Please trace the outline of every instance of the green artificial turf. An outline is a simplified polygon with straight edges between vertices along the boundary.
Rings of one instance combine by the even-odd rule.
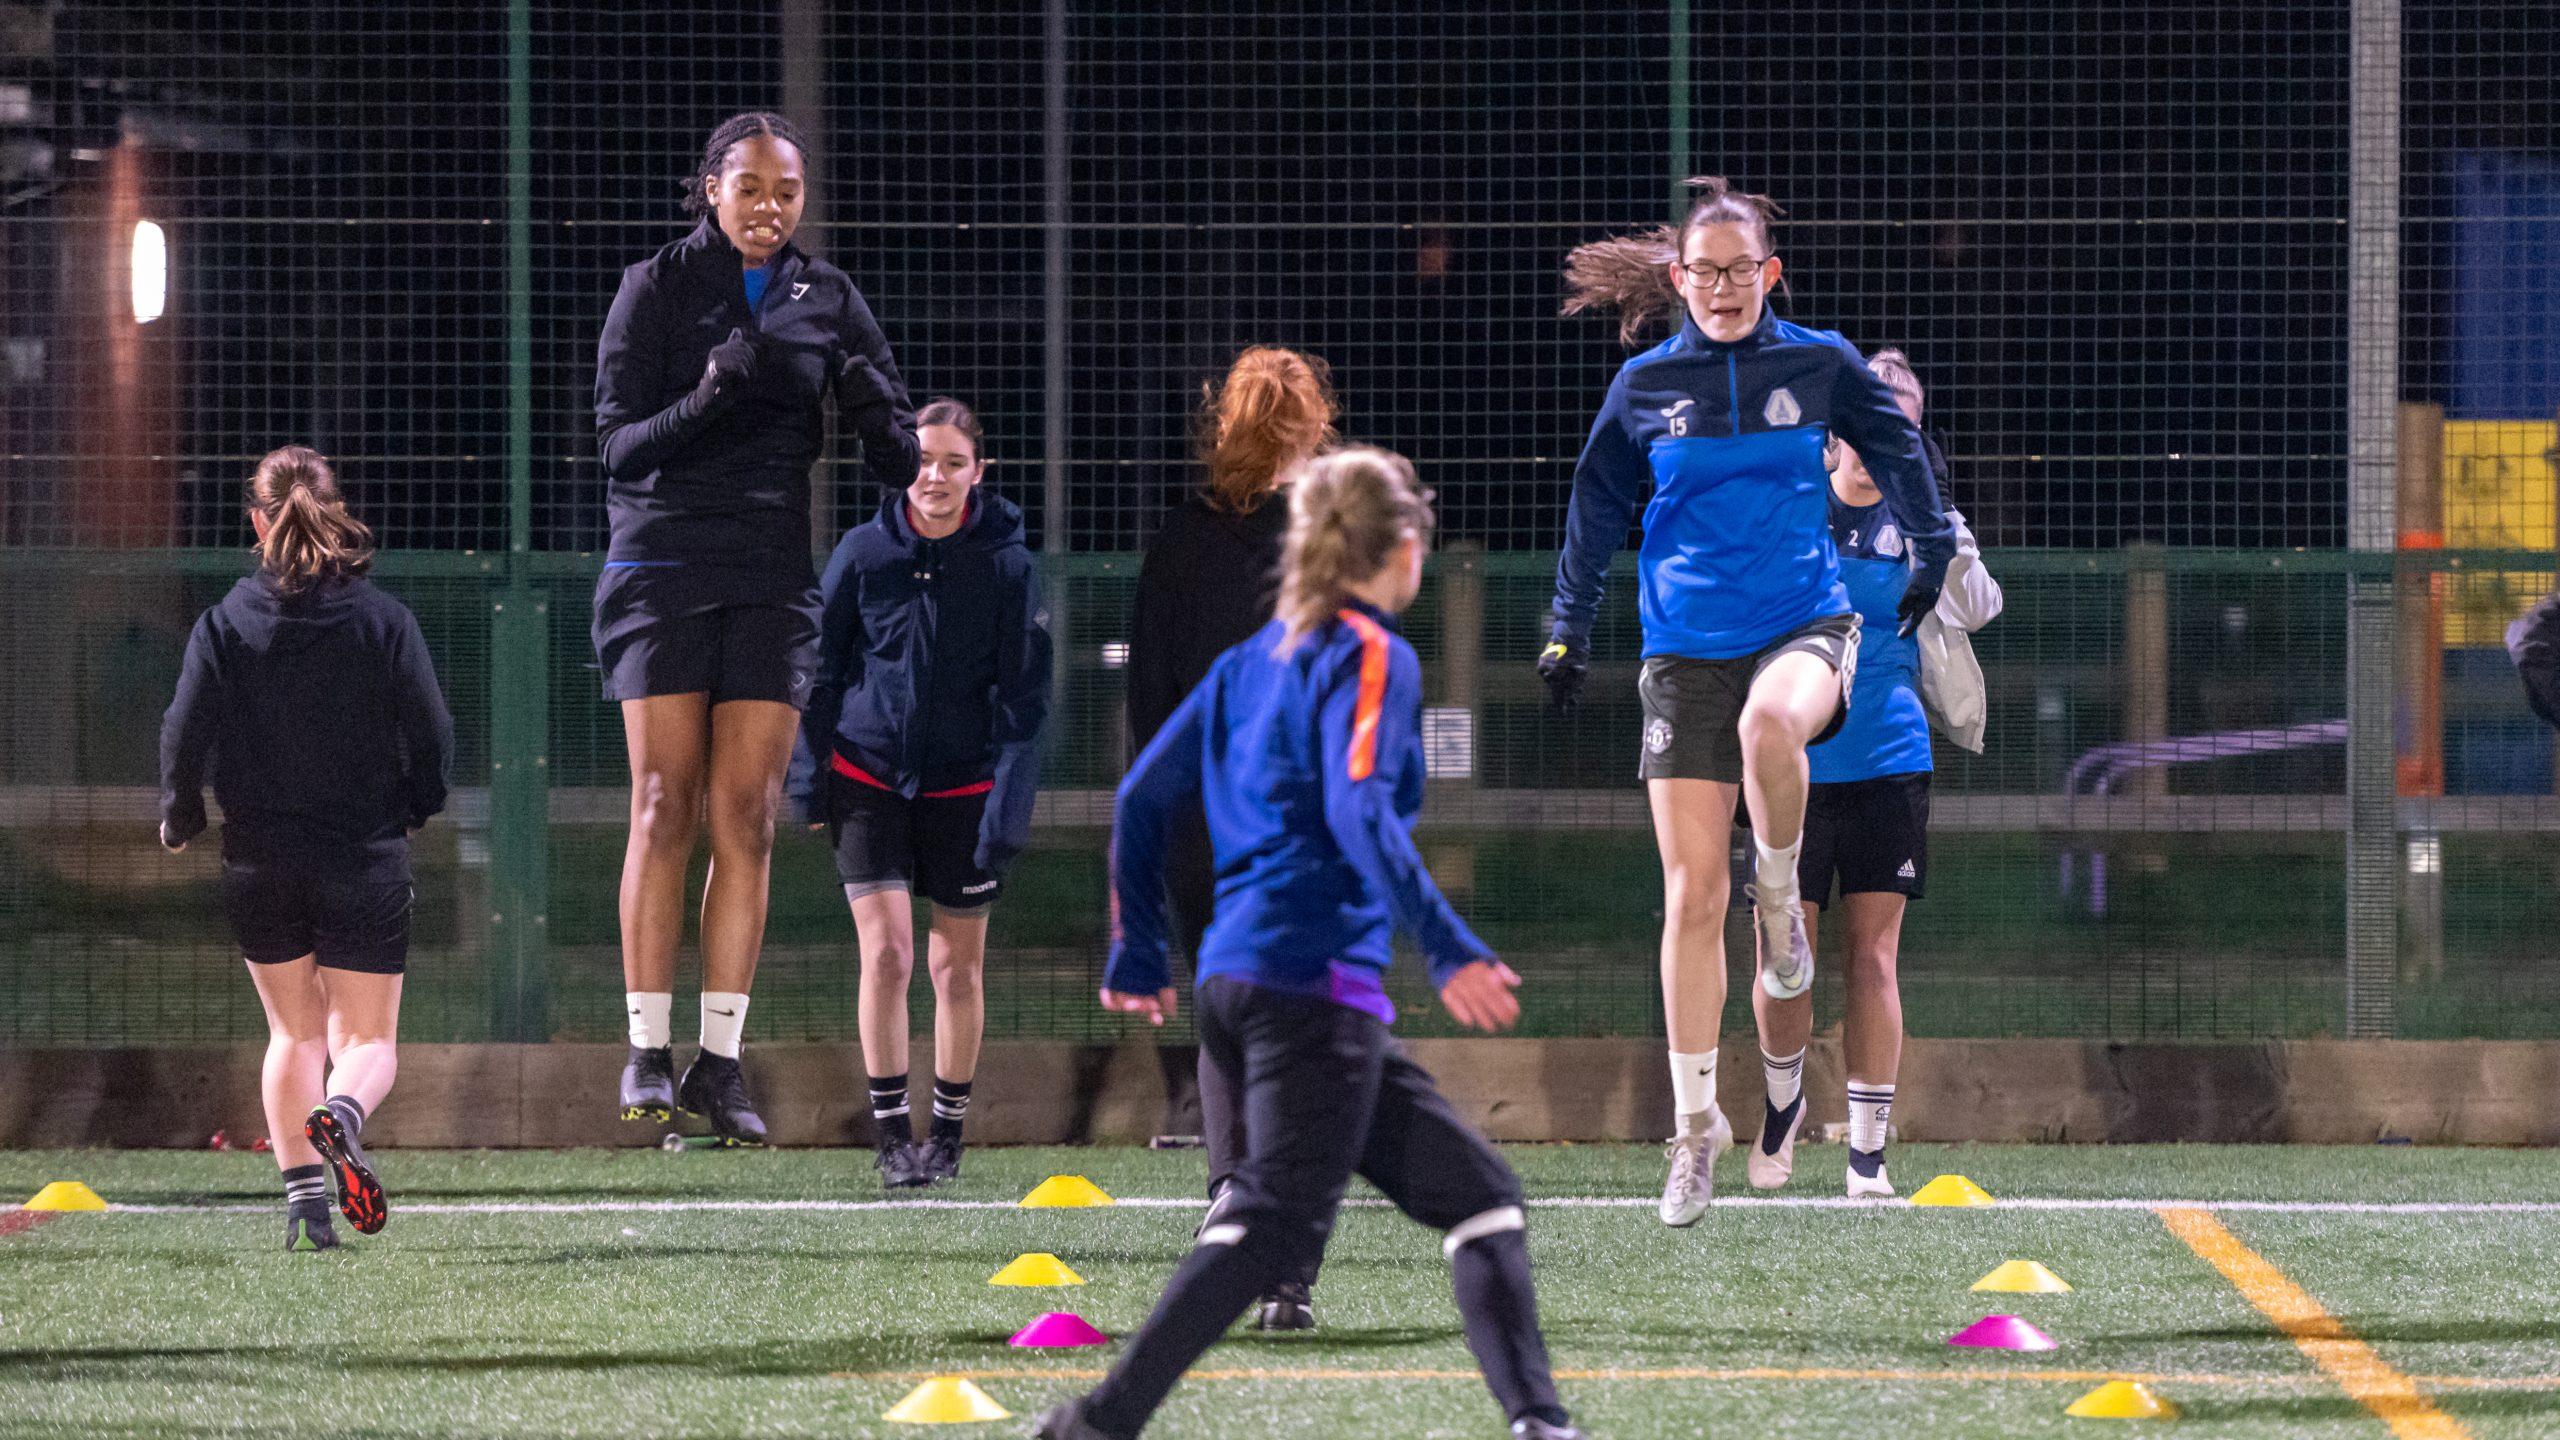
[[[146,1152],[0,1153],[0,1196],[75,1177],[123,1204],[185,1207],[180,1212],[67,1216],[0,1239],[0,1435],[1015,1435],[1109,1353],[1010,1351],[1002,1338],[1045,1309],[1072,1309],[1117,1336],[1136,1328],[1189,1240],[1197,1209],[637,1209],[709,1201],[877,1200],[864,1153],[385,1152],[392,1226],[334,1256],[284,1255],[272,1164],[257,1155]],[[2015,1378],[2057,1371],[2147,1373],[2186,1411],[2175,1436],[2378,1436],[2387,1432],[2147,1209],[1721,1207],[1690,1231],[1666,1231],[1645,1206],[1537,1205],[1536,1200],[1651,1196],[1662,1162],[1651,1147],[1539,1146],[1510,1151],[1532,1194],[1531,1234],[1547,1328],[1567,1401],[1597,1437],[2116,1434],[2122,1426],[2061,1415],[2095,1380]],[[2546,1278],[2560,1251],[2560,1211],[2408,1214],[2233,1210],[2220,1217],[2481,1440],[2553,1434],[2560,1414],[2560,1307]],[[1176,1393],[1150,1436],[1494,1437],[1504,1432],[1464,1349],[1435,1238],[1382,1207],[1349,1209],[1327,1258],[1315,1336],[1231,1336]],[[2560,1158],[2546,1152],[2281,1148],[1907,1147],[1891,1159],[1905,1193],[1937,1172],[1961,1170],[2000,1197],[2156,1201],[2549,1202],[2560,1198]],[[980,1151],[938,1199],[1010,1202],[1048,1173],[1083,1173],[1121,1197],[1195,1198],[1199,1157],[1125,1150]],[[913,1430],[880,1420],[921,1373],[971,1372],[1015,1421]],[[2048,1355],[1950,1350],[1943,1337],[1994,1308],[2023,1313],[2062,1342]],[[1977,1296],[1969,1283],[2007,1258],[2041,1259],[2078,1288],[2062,1296]],[[1017,1252],[1054,1251],[1090,1283],[1056,1291],[988,1288],[984,1280]],[[1843,1151],[1809,1146],[1788,1196],[1836,1195]],[[1738,1159],[1727,1160],[1722,1193],[1744,1195]],[[555,1207],[502,1213],[437,1211],[484,1204]]]

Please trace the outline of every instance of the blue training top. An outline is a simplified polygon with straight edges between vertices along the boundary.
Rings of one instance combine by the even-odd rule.
[[[1956,547],[1918,432],[1853,347],[1836,334],[1787,323],[1767,307],[1753,332],[1735,343],[1713,342],[1689,319],[1671,339],[1631,359],[1613,380],[1576,469],[1552,616],[1551,640],[1584,647],[1603,596],[1608,565],[1626,538],[1639,498],[1649,484],[1638,567],[1644,656],[1726,659],[1750,655],[1814,620],[1850,612],[1827,517],[1829,482],[1822,452],[1834,433],[1860,454],[1919,564],[1943,575]]]
[[[743,270],[743,283],[749,310],[752,311],[760,307],[762,299],[771,278],[771,265],[750,267]]]
[[[1203,802],[1216,868],[1215,912],[1197,961],[1198,979],[1227,974],[1289,993],[1323,995],[1392,1023],[1394,1012],[1381,986],[1396,928],[1414,937],[1438,986],[1462,966],[1494,953],[1460,919],[1430,878],[1411,836],[1424,794],[1425,764],[1419,724],[1422,689],[1419,661],[1382,611],[1353,601],[1284,657],[1275,652],[1284,627],[1277,619],[1222,655],[1140,755],[1119,790],[1112,857],[1117,922],[1105,987],[1149,996],[1167,986],[1164,866],[1169,834],[1182,803],[1196,793]]]
[[[1829,506],[1830,527],[1847,596],[1862,619],[1854,684],[1854,701],[1837,736],[1807,750],[1812,783],[1838,783],[1932,770],[1933,766],[1928,722],[1918,686],[1918,638],[1897,634],[1897,608],[1911,576],[1909,548],[1883,503],[1852,507],[1833,497]]]

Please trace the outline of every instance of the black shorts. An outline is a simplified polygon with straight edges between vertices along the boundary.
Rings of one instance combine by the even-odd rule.
[[[1808,744],[1818,744],[1836,735],[1846,719],[1856,661],[1859,617],[1853,613],[1814,620],[1750,655],[1718,660],[1656,655],[1643,662],[1638,686],[1645,716],[1638,772],[1641,779],[1700,779],[1739,785],[1743,775],[1743,750],[1738,726],[1752,682],[1778,656],[1799,651],[1817,655],[1840,674],[1842,700],[1827,725]]]
[[[894,889],[923,895],[942,911],[963,914],[985,911],[1000,895],[1001,879],[978,868],[974,858],[989,792],[971,786],[972,793],[909,798],[839,774],[829,773],[829,833],[839,873],[849,898]]]
[[[738,585],[686,575],[681,567],[608,565],[597,582],[591,631],[607,701],[707,692],[711,703],[762,699],[806,710],[816,665],[819,634],[819,603],[813,588],[776,602],[743,599]]]
[[[252,964],[276,964],[314,955],[321,967],[377,974],[405,973],[414,889],[405,867],[390,871],[335,871],[294,862],[224,859],[221,874],[221,901],[242,953]]]
[[[1922,899],[1927,869],[1927,830],[1932,774],[1924,771],[1847,782],[1815,783],[1809,787],[1799,868],[1799,886],[1805,903],[1829,906],[1836,876],[1840,894],[1891,893]]]

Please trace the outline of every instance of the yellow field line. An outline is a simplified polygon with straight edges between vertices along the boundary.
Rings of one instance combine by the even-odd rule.
[[[2412,1379],[2390,1365],[2273,1264],[2249,1248],[2207,1210],[2170,1207],[2157,1212],[2168,1229],[2217,1270],[2322,1371],[2385,1424],[2399,1440],[2470,1440],[2470,1431],[2432,1404]]]
[[[2094,1384],[2116,1381],[2192,1386],[2289,1387],[2323,1383],[2316,1377],[2304,1375],[2248,1375],[2080,1370],[1938,1370],[1863,1368],[1679,1368],[1639,1369],[1562,1369],[1554,1377],[1566,1381],[1751,1381],[1972,1383],[1999,1382]],[[1229,1368],[1191,1371],[1184,1378],[1191,1381],[1476,1381],[1480,1376],[1472,1369]],[[1099,1380],[1106,1372],[1093,1368],[1025,1368],[835,1372],[828,1378],[845,1381],[918,1383],[929,1378]],[[2509,1378],[2426,1376],[2415,1379],[2433,1387],[2560,1391],[2560,1375]]]

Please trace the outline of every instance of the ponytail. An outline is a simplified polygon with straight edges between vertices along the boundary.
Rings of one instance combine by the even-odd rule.
[[[1284,657],[1340,609],[1350,587],[1376,574],[1402,539],[1427,537],[1433,527],[1432,492],[1420,487],[1411,463],[1400,455],[1375,448],[1357,447],[1325,455],[1296,467],[1289,480],[1290,525],[1284,543],[1276,614],[1285,627],[1275,650]]]
[[[1322,359],[1279,347],[1255,346],[1240,353],[1219,386],[1203,385],[1202,431],[1210,498],[1218,507],[1240,515],[1254,512],[1274,492],[1284,471],[1333,442],[1337,408],[1328,368]]]
[[[1763,252],[1773,251],[1771,224],[1784,210],[1769,196],[1736,190],[1723,177],[1700,176],[1686,183],[1700,195],[1679,227],[1665,225],[1576,247],[1565,260],[1566,297],[1560,313],[1569,316],[1597,309],[1613,309],[1619,313],[1619,339],[1631,345],[1657,317],[1678,314],[1684,302],[1669,272],[1679,260],[1688,230],[1705,224],[1738,224],[1754,232]]]
[[[256,547],[261,567],[285,595],[297,595],[325,581],[362,575],[369,569],[374,549],[371,531],[348,512],[328,460],[306,446],[285,446],[266,455],[247,484],[249,506],[267,521],[266,534]]]

